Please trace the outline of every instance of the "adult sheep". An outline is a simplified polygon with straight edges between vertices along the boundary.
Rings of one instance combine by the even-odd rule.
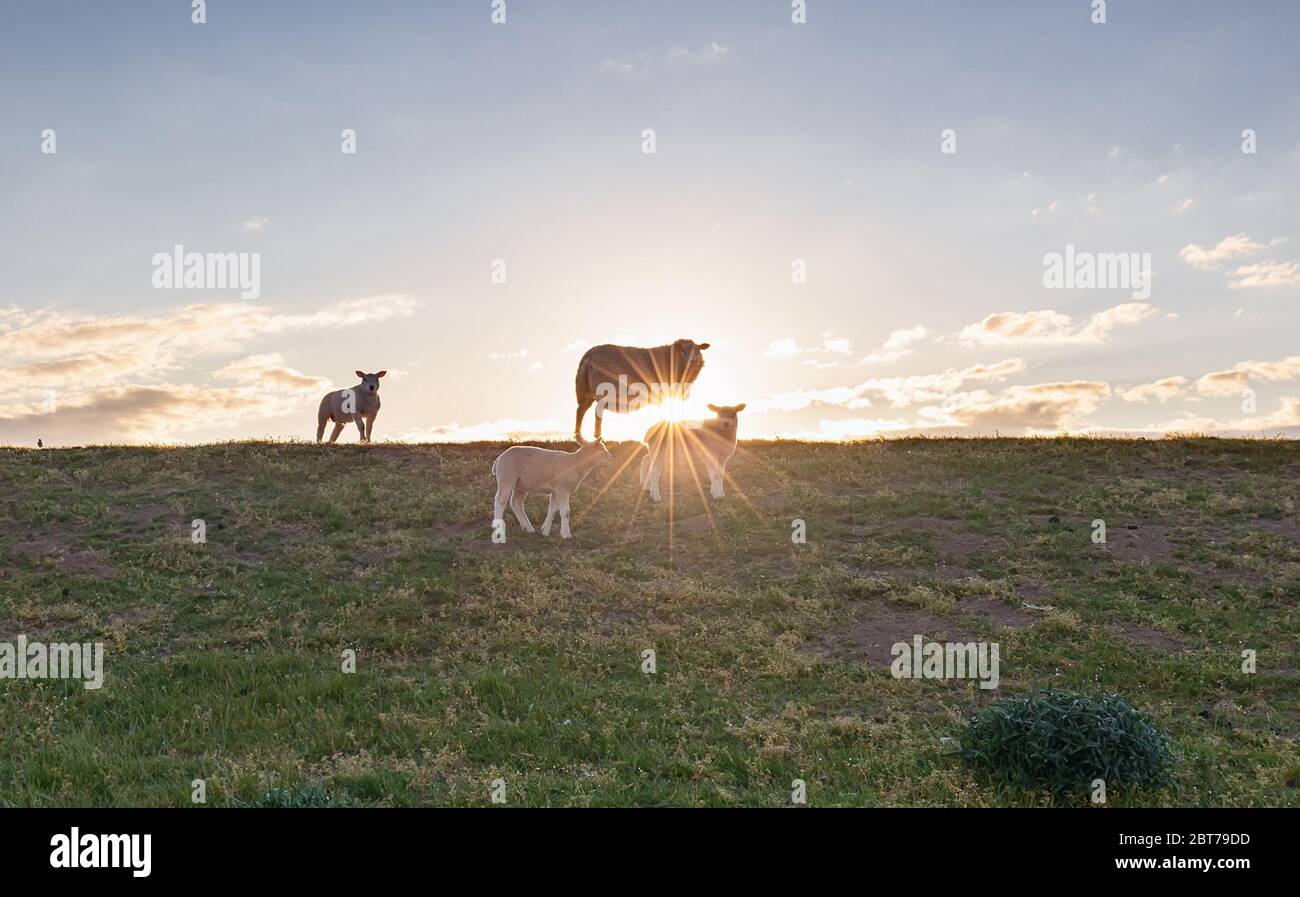
[[[577,404],[574,436],[581,442],[581,426],[587,409],[596,402],[595,437],[600,440],[603,412],[613,410],[620,413],[633,411],[645,403],[657,403],[672,394],[685,395],[702,370],[704,363],[702,353],[711,344],[679,339],[670,344],[649,348],[621,346],[610,344],[594,346],[583,355],[579,363],[575,381]]]

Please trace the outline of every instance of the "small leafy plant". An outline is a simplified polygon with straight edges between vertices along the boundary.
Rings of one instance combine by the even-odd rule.
[[[1058,801],[1070,794],[1085,794],[1095,779],[1103,779],[1108,789],[1143,789],[1175,786],[1172,738],[1157,728],[1148,717],[1117,696],[1094,697],[1051,688],[1031,695],[1004,699],[976,714],[960,735],[961,759],[978,773],[1027,790],[1047,790]]]
[[[264,808],[310,808],[349,807],[353,805],[350,799],[345,796],[338,796],[318,786],[310,785],[299,789],[272,789],[267,791],[256,801],[245,806]]]

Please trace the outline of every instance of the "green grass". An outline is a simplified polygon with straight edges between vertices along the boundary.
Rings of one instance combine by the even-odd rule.
[[[426,446],[236,443],[184,448],[105,447],[0,453],[0,640],[104,641],[105,687],[88,692],[78,682],[0,680],[0,805],[190,805],[193,779],[206,781],[208,805],[486,805],[499,777],[510,805],[789,805],[792,779],[806,780],[810,805],[1048,805],[1052,798],[983,782],[961,764],[957,745],[964,719],[997,698],[1048,688],[1121,696],[1173,737],[1179,787],[1139,793],[1110,789],[1111,805],[1300,805],[1300,460],[1294,442],[1055,440],[903,440],[845,445],[745,443],[731,465],[727,499],[703,500],[688,476],[677,480],[675,516],[638,498],[634,462],[614,477],[635,446],[612,446],[619,463],[595,473],[574,497],[573,543],[522,534],[511,518],[507,545],[491,544],[492,460],[503,445]],[[912,636],[999,642],[1001,689],[981,691],[974,682],[894,679],[873,644]],[[1257,672],[1241,673],[1242,649],[1258,651]],[[207,544],[190,541],[192,519],[206,520]],[[793,519],[806,521],[808,544],[790,542]],[[1106,520],[1107,544],[1093,544],[1091,520]],[[657,672],[641,672],[643,650],[656,651]],[[342,672],[343,651],[357,651],[357,672]],[[537,524],[546,499],[528,505]]]

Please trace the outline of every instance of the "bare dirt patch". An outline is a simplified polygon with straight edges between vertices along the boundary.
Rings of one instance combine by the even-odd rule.
[[[101,549],[68,547],[59,536],[39,536],[23,542],[11,544],[10,548],[13,555],[34,564],[54,567],[60,573],[96,579],[112,579],[118,572],[109,560],[108,553]]]
[[[888,668],[893,660],[892,647],[897,642],[912,642],[914,636],[920,634],[927,641],[971,641],[978,637],[962,627],[955,620],[904,606],[886,602],[874,602],[861,608],[854,619],[843,625],[831,627],[809,644],[806,649],[825,658]]]
[[[1175,552],[1176,548],[1170,537],[1172,527],[1155,524],[1136,524],[1133,529],[1127,526],[1107,527],[1106,543],[1095,546],[1115,559],[1130,562],[1161,563],[1176,562]]]
[[[972,613],[985,618],[1000,627],[1015,628],[1024,628],[1034,625],[1037,619],[1033,614],[1010,605],[991,597],[978,597],[961,600],[960,608],[963,612]]]
[[[1285,518],[1281,519],[1255,519],[1248,524],[1249,528],[1285,538],[1295,544],[1300,545],[1300,518]]]
[[[1175,636],[1138,624],[1126,621],[1119,621],[1111,625],[1111,629],[1131,642],[1160,650],[1170,654],[1178,654],[1188,649],[1187,643]]]
[[[925,532],[932,536],[940,567],[953,566],[961,569],[969,560],[1003,552],[1009,547],[1004,538],[963,530],[961,520],[918,516],[903,519],[891,525],[891,529],[902,529]]]

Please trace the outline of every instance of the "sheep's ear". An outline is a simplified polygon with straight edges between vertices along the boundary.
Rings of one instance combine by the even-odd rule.
[[[723,410],[720,407],[712,404],[707,404],[707,409],[715,413],[719,413]]]
[[[697,345],[697,348],[702,351],[710,348],[711,343],[702,343]]]
[[[741,403],[734,407],[734,411],[738,413],[742,411],[746,408],[746,403]]]
[[[364,372],[360,370],[357,370],[353,373],[359,378],[364,378],[365,376]]]
[[[376,375],[377,378],[381,378],[385,376],[387,372],[386,370],[380,370]]]

